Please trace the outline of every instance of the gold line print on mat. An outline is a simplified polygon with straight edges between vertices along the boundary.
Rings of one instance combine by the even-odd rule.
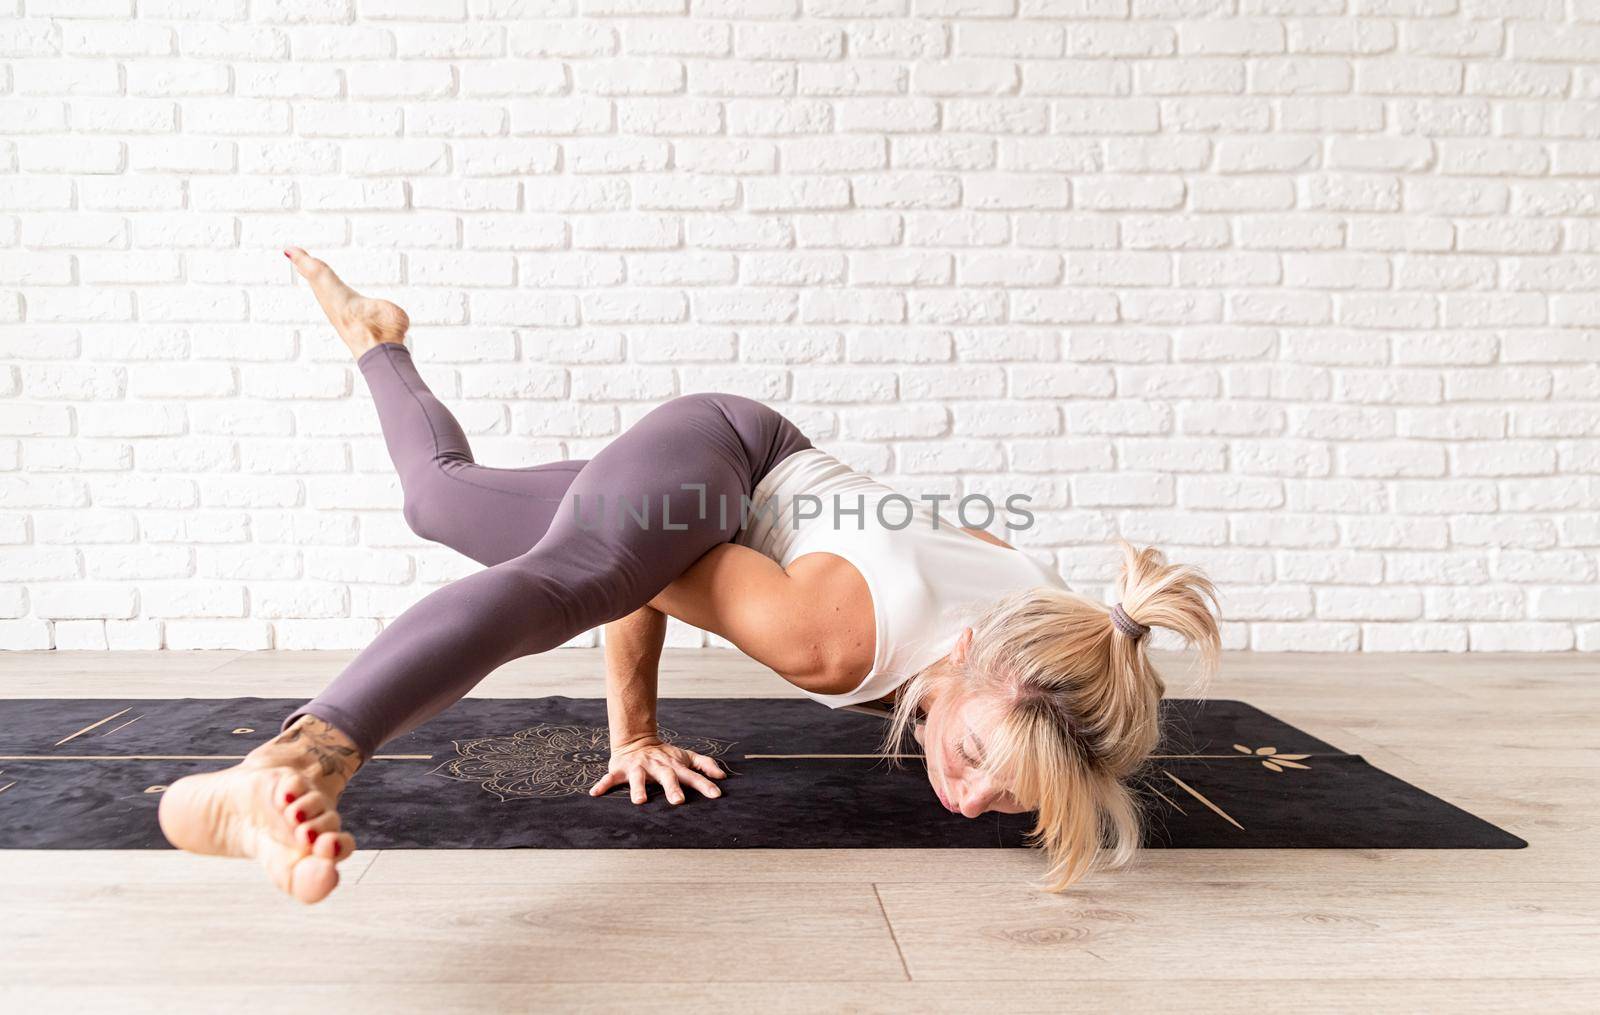
[[[1267,746],[1254,749],[1238,744],[1233,744],[1234,749],[1246,757],[1256,760],[1261,760],[1262,766],[1276,773],[1280,773],[1287,769],[1309,770],[1310,766],[1297,763],[1311,756],[1307,754],[1279,754],[1275,747]]]
[[[101,734],[102,737],[110,735],[144,717],[142,713],[141,715],[135,717],[106,732]]]
[[[452,742],[458,755],[428,773],[455,780],[478,783],[481,789],[505,802],[512,799],[556,798],[584,793],[608,771],[610,753],[608,728],[571,725],[539,724],[503,737],[487,737]],[[665,743],[714,758],[725,754],[736,742],[710,738],[685,736],[661,727],[657,735]]]
[[[1253,760],[1260,760],[1264,767],[1279,773],[1285,768],[1306,769],[1311,767],[1296,763],[1314,756],[1310,754],[1278,754],[1276,748],[1268,746],[1252,750],[1236,743],[1233,748]],[[744,754],[743,760],[868,759],[890,758],[909,759],[920,759],[925,757],[918,753],[907,753],[887,755],[874,753],[819,753],[815,754]],[[1151,755],[1149,760],[1245,760],[1238,754],[1183,754],[1179,755]]]
[[[254,728],[244,727],[240,727],[232,730],[231,732],[236,735],[247,734],[255,732]]]
[[[4,792],[13,786],[17,784],[15,781],[13,781],[0,788],[0,793]]]
[[[920,759],[924,756],[920,754],[897,754],[889,755],[870,753],[860,753],[858,754],[746,754],[741,757],[745,760],[796,760],[819,759],[840,759],[855,760],[859,759],[872,760],[883,758]]]
[[[1173,800],[1154,786],[1146,784],[1153,793],[1175,809],[1181,814],[1187,816],[1187,812]]]
[[[243,760],[247,755],[72,755],[68,756],[56,755],[39,756],[19,755],[0,755],[0,761],[132,761],[155,760]],[[433,754],[398,754],[396,755],[374,755],[371,760],[432,760]]]
[[[1163,769],[1161,773],[1208,808],[1238,829],[1244,831],[1243,826],[1210,800],[1169,771]]]
[[[122,715],[131,710],[131,705],[121,711],[113,714],[62,739],[52,746],[59,746],[93,729]]]

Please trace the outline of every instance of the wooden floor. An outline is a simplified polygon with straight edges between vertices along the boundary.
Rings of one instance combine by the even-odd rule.
[[[306,908],[277,893],[251,863],[162,851],[0,851],[0,1011],[494,1012],[503,1010],[1002,1011],[1132,1008],[1222,1012],[1591,1010],[1600,986],[1600,868],[1596,868],[1600,761],[1600,656],[1239,655],[1230,658],[1209,696],[1241,698],[1518,834],[1532,845],[1517,851],[1148,851],[1134,869],[1099,877],[1060,897],[1035,891],[1038,861],[1027,850],[563,851],[360,851],[343,866],[344,884],[323,904]],[[313,696],[349,656],[345,653],[0,653],[0,697]],[[660,686],[669,697],[784,695],[783,682],[731,651],[669,650]],[[598,650],[562,650],[506,667],[473,692],[489,697],[603,693]],[[1171,660],[1169,683],[1182,694],[1182,667]]]

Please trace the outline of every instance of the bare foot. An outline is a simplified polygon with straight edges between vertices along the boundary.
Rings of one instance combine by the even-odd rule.
[[[404,310],[392,302],[364,297],[345,284],[326,263],[313,257],[300,247],[288,247],[284,252],[300,275],[307,280],[324,312],[353,355],[359,357],[380,343],[402,344],[409,326],[409,318]]]
[[[354,767],[349,762],[330,774],[328,757],[348,757],[334,740],[349,741],[327,724],[311,716],[302,716],[288,732],[254,751],[239,765],[219,771],[188,776],[174,782],[164,793],[157,815],[164,835],[174,847],[201,854],[254,858],[263,863],[276,887],[306,904],[325,898],[339,883],[336,865],[349,857],[355,849],[355,838],[340,829],[340,817],[334,805]],[[316,740],[333,749],[305,753],[292,745]]]

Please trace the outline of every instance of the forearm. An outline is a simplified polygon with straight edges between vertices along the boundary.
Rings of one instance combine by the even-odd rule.
[[[606,668],[606,699],[611,748],[615,750],[656,735],[658,671],[667,623],[667,615],[649,606],[644,606],[632,613],[605,626],[604,649]]]

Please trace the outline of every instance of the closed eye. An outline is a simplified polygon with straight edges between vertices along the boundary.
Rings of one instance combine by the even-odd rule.
[[[973,762],[980,765],[985,752],[985,748],[983,743],[976,733],[969,727],[966,731],[966,735],[971,738],[973,745],[979,757]]]
[[[976,759],[970,756],[965,749],[964,742],[958,741],[956,745],[956,751],[959,756],[971,766],[976,767],[980,764]]]

